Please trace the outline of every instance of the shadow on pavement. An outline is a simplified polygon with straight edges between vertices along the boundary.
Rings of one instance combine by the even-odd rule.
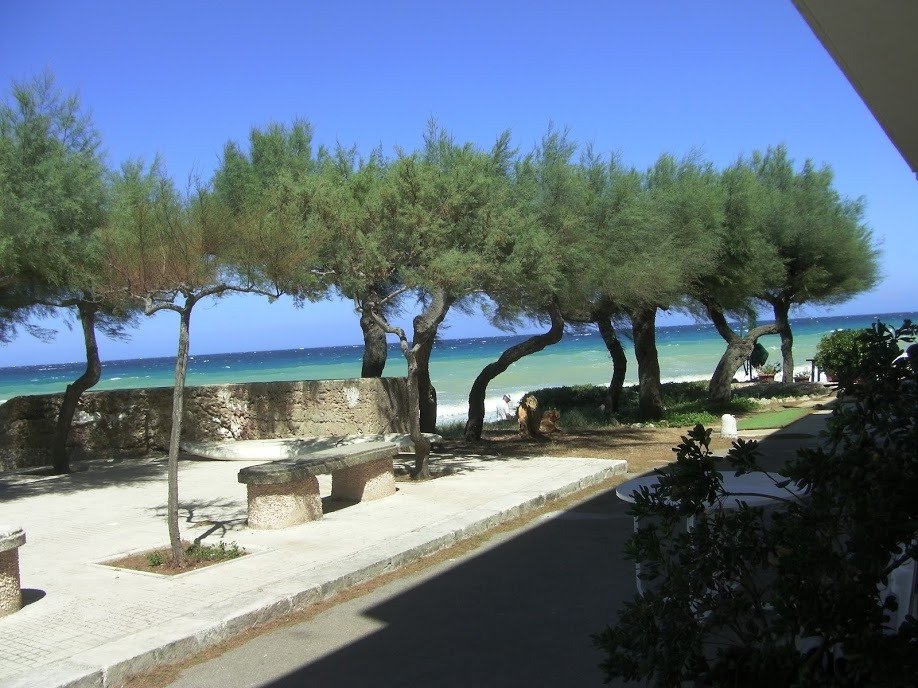
[[[35,472],[6,473],[0,477],[0,500],[7,501],[15,499],[46,494],[70,494],[88,490],[104,488],[114,485],[129,486],[151,481],[164,480],[167,472],[166,460],[162,458],[154,459],[134,459],[122,461],[95,461],[76,466],[73,472],[61,475],[45,475]]]
[[[610,491],[555,516],[485,552],[372,608],[367,615],[384,623],[386,627],[267,685],[276,688],[310,685],[375,686],[602,686],[604,680],[598,665],[603,657],[592,645],[590,636],[615,619],[623,601],[635,595],[634,568],[622,555],[623,544],[633,530],[625,505]]]

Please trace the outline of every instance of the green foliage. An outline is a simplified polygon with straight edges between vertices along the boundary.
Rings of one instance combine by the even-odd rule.
[[[711,431],[699,426],[682,439],[673,469],[659,472],[659,487],[640,490],[632,511],[641,524],[625,549],[629,557],[640,563],[644,594],[623,606],[617,623],[593,637],[596,644],[607,653],[603,666],[609,679],[644,680],[659,686],[690,684],[712,686],[911,686],[918,671],[918,622],[908,615],[899,626],[891,625],[891,613],[908,602],[883,593],[892,570],[918,556],[918,504],[913,497],[918,487],[918,363],[896,359],[902,342],[914,341],[917,329],[907,322],[898,330],[877,325],[863,336],[864,353],[852,401],[838,407],[830,421],[825,445],[817,449],[803,449],[782,475],[767,474],[779,489],[793,482],[805,491],[800,497],[788,492],[779,511],[764,512],[741,503],[736,509],[718,508],[725,494],[719,461],[709,451]],[[726,460],[738,475],[758,469],[756,442],[736,441]],[[688,516],[694,517],[692,528],[684,528]]]
[[[161,551],[157,551],[155,552],[151,552],[146,555],[147,562],[150,567],[157,567],[161,566],[165,564],[167,560],[167,554]]]
[[[878,252],[873,243],[871,231],[863,224],[863,200],[843,199],[834,188],[832,170],[827,166],[818,168],[809,159],[797,170],[784,145],[753,154],[747,163],[753,171],[762,191],[762,211],[758,224],[763,242],[772,246],[781,263],[761,295],[770,303],[798,304],[803,303],[833,304],[842,302],[874,286],[878,278]]]
[[[62,94],[55,86],[53,78],[47,74],[26,83],[13,83],[11,100],[0,103],[0,342],[10,339],[19,325],[27,326],[27,312],[40,310],[42,302],[53,300],[64,291],[88,287],[98,268],[99,247],[93,233],[103,223],[107,199],[104,167],[97,133],[88,117],[81,113],[78,98]]]
[[[208,562],[229,560],[237,558],[245,554],[245,550],[240,547],[235,541],[228,544],[221,540],[217,545],[206,545],[198,543],[194,543],[186,549],[186,556],[191,563],[208,561]]]
[[[858,369],[865,355],[865,330],[836,330],[825,335],[819,340],[813,360],[816,366],[837,379],[843,387],[849,386],[854,380]]]
[[[804,384],[792,384],[788,382],[781,382],[764,385],[753,385],[740,388],[734,391],[732,403],[738,402],[748,404],[747,410],[753,410],[756,406],[750,399],[766,399],[800,397],[816,394],[825,394],[825,388],[821,385],[816,383]]]
[[[215,545],[209,545],[198,543],[191,544],[185,550],[186,562],[192,565],[203,562],[215,562],[235,559],[247,553],[235,541],[228,544],[221,540]],[[159,550],[146,554],[147,564],[153,568],[165,565],[170,560],[170,554],[168,550]]]
[[[780,372],[781,368],[781,364],[764,364],[756,367],[756,371],[761,375],[768,376],[773,376]]]
[[[539,389],[529,393],[536,395],[541,408],[555,408],[562,412],[562,426],[575,427],[572,423],[579,423],[581,427],[603,427],[608,425],[608,416],[602,407],[605,403],[606,391],[604,387],[589,385]],[[661,426],[680,427],[703,423],[719,422],[719,417],[707,410],[706,389],[704,382],[686,382],[682,383],[668,383],[663,386],[666,409],[664,417],[660,422]],[[615,416],[620,422],[633,423],[640,421],[638,387],[625,387],[622,393],[620,410]],[[748,398],[738,398],[730,402],[728,413],[747,413],[756,409],[757,405]],[[754,390],[748,394],[757,394]]]

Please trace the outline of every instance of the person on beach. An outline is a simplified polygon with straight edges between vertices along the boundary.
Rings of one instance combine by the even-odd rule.
[[[511,397],[505,394],[498,403],[497,408],[497,420],[499,421],[515,419],[516,414],[510,409]]]

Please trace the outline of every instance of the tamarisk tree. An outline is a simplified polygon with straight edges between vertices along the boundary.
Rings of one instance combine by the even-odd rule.
[[[188,362],[192,311],[201,300],[234,292],[260,293],[273,298],[280,295],[276,288],[270,288],[269,276],[280,268],[269,257],[299,253],[291,243],[291,235],[278,227],[273,218],[249,216],[249,223],[241,224],[233,221],[232,216],[207,189],[199,188],[189,194],[179,194],[157,160],[149,169],[138,163],[126,164],[115,184],[115,197],[111,220],[104,231],[108,261],[122,291],[141,304],[146,316],[169,310],[177,314],[179,325],[168,461],[168,494],[167,519],[173,566],[182,567],[185,561],[178,524],[178,489],[177,462],[182,429],[184,389]],[[270,246],[270,255],[260,250]]]
[[[626,239],[620,248],[624,248],[630,265],[627,294],[617,300],[630,319],[639,379],[639,412],[642,418],[649,420],[661,418],[665,411],[656,343],[656,317],[658,310],[679,307],[699,276],[710,271],[716,251],[720,206],[718,179],[711,166],[692,154],[679,161],[669,155],[664,155],[641,176],[641,190],[637,199],[629,202],[619,222],[624,226],[623,235]],[[626,177],[623,193],[631,194],[630,183]],[[616,259],[612,256],[606,263],[614,266]]]
[[[505,329],[514,329],[522,319],[545,323],[547,329],[509,347],[484,367],[473,382],[468,399],[469,409],[464,434],[466,441],[480,441],[483,428],[487,387],[498,376],[523,357],[531,355],[559,342],[563,337],[565,321],[563,313],[570,310],[584,298],[577,268],[588,258],[582,252],[583,242],[579,240],[582,186],[569,160],[577,148],[566,134],[552,129],[547,132],[537,149],[515,164],[512,174],[511,201],[498,241],[501,250],[500,267],[489,274],[484,287],[496,306],[490,317],[492,324]]]
[[[97,232],[107,213],[108,190],[98,134],[89,117],[81,113],[79,98],[60,93],[49,73],[25,83],[13,85],[11,102],[0,105],[0,308],[0,342],[12,337],[19,326],[39,336],[51,334],[28,324],[28,315],[61,311],[74,314],[82,329],[87,369],[65,389],[51,442],[51,459],[54,472],[69,472],[68,439],[80,395],[100,380],[101,366],[96,338],[97,328],[110,337],[122,337],[132,311],[123,304],[103,297],[105,274]]]
[[[759,296],[771,308],[781,336],[782,366],[786,381],[790,381],[794,370],[793,337],[789,316],[791,309],[805,303],[824,305],[841,303],[874,286],[878,278],[878,252],[873,244],[871,232],[863,223],[863,201],[842,199],[833,187],[833,174],[828,165],[818,169],[809,159],[797,172],[783,145],[753,155],[749,163],[762,189],[764,208],[761,224],[762,238],[773,246],[781,263]]]

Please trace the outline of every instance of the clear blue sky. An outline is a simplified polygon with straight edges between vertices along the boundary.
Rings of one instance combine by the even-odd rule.
[[[573,137],[643,168],[663,152],[681,154],[696,148],[720,166],[749,151],[784,142],[794,157],[832,165],[842,195],[867,198],[867,221],[882,244],[884,282],[872,292],[833,310],[837,313],[875,313],[918,309],[914,268],[918,261],[918,183],[861,100],[788,0],[774,3],[699,2],[380,2],[50,2],[0,2],[0,78],[5,97],[10,83],[50,69],[65,90],[78,92],[103,137],[110,165],[161,153],[171,173],[181,182],[192,172],[209,176],[227,139],[245,140],[250,126],[303,117],[313,122],[319,143],[355,143],[362,149],[418,146],[427,119],[433,115],[459,139],[489,144],[500,131],[510,127],[517,145],[528,150],[551,122],[570,127]],[[192,330],[192,352],[255,350],[356,343],[361,340],[357,319],[346,304],[325,303],[296,310],[288,300],[269,305],[260,299],[235,297],[197,307]],[[173,313],[148,318],[127,343],[101,342],[104,359],[174,354],[177,323]],[[63,328],[54,343],[42,344],[25,335],[0,350],[0,366],[82,359],[81,337]],[[450,316],[446,337],[487,335],[494,332],[481,317]]]

